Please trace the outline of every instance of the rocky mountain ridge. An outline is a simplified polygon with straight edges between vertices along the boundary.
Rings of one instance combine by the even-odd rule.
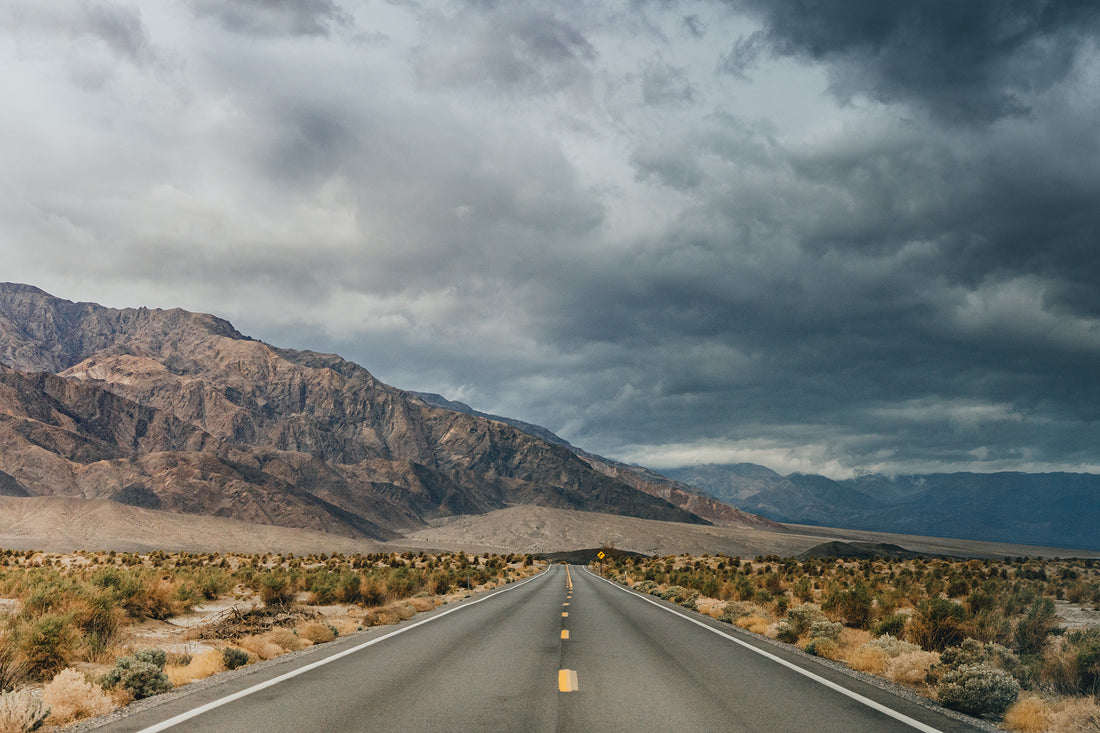
[[[436,517],[488,511],[515,504],[532,504],[693,523],[708,521],[597,471],[569,450],[500,422],[437,407],[375,379],[366,369],[333,355],[278,348],[244,336],[221,318],[179,310],[117,309],[59,299],[27,285],[0,284],[0,491],[10,494],[104,497],[145,506],[384,539]]]

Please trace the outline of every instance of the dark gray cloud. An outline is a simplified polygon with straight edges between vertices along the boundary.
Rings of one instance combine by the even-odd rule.
[[[60,296],[118,305],[180,306],[227,316],[245,332],[277,344],[341,352],[397,386],[432,391],[549,427],[588,449],[657,466],[697,460],[753,460],[781,470],[1099,469],[1100,256],[1099,54],[1093,13],[1067,3],[897,7],[855,1],[834,7],[755,3],[440,3],[191,4],[172,10],[90,3],[69,14],[34,3],[2,9],[0,39],[16,52],[0,75],[10,100],[0,116],[0,270]]]
[[[239,34],[261,37],[297,36],[326,36],[336,28],[350,25],[350,16],[333,0],[189,0],[197,15],[214,19],[226,29]]]
[[[886,3],[864,0],[808,6],[800,0],[738,0],[738,4],[765,19],[764,31],[738,40],[722,67],[738,73],[757,63],[764,48],[775,54],[829,65],[833,92],[845,101],[859,94],[884,102],[911,101],[940,117],[960,121],[986,121],[1031,111],[1036,97],[1065,78],[1086,48],[1093,47],[1100,24],[1100,7],[1088,0],[1057,2],[1029,0],[979,0],[961,3],[945,0],[915,3]]]
[[[517,3],[462,3],[454,13],[444,13],[433,19],[434,31],[418,52],[418,69],[424,82],[433,86],[491,86],[498,90],[527,93],[549,93],[587,84],[590,76],[589,66],[596,58],[596,52],[579,27],[546,6]]]

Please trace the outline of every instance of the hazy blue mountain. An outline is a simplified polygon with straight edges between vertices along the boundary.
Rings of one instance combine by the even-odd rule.
[[[780,475],[764,467],[751,464],[711,465],[665,469],[664,474],[704,490],[717,498],[730,501],[735,499],[741,509],[780,521],[825,526],[1100,550],[1100,476],[1092,474],[1056,473],[1034,474],[1014,472],[990,473],[950,473],[896,476],[868,475],[839,481],[813,474]]]

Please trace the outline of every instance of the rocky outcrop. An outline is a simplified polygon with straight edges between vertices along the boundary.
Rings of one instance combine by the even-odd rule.
[[[0,493],[104,497],[136,505],[379,538],[441,516],[483,512],[513,504],[530,504],[696,523],[706,520],[597,471],[569,450],[497,421],[436,407],[375,379],[368,371],[337,356],[277,348],[241,335],[226,320],[180,310],[116,309],[58,299],[27,285],[0,284],[0,364],[0,442]]]

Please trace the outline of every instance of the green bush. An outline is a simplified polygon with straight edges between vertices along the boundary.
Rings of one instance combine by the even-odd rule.
[[[22,653],[27,672],[31,677],[43,681],[51,679],[54,675],[66,666],[73,653],[75,642],[70,615],[45,614],[25,623],[21,628],[19,634],[19,648]]]
[[[787,615],[787,619],[796,637],[796,638],[808,633],[815,622],[824,621],[828,620],[819,607],[813,604],[803,604],[789,609]]]
[[[803,650],[812,655],[827,658],[834,658],[839,651],[839,647],[836,641],[830,638],[824,637],[819,637],[811,640]]]
[[[172,685],[164,671],[166,656],[164,651],[157,649],[145,649],[137,652],[133,655],[117,659],[115,667],[102,678],[102,686],[106,688],[121,687],[126,690],[136,699],[141,699],[165,692],[171,689]]]
[[[1041,653],[1047,637],[1055,627],[1055,605],[1049,598],[1040,598],[1032,604],[1025,617],[1018,622],[1016,630],[1016,645],[1020,654],[1037,654]]]
[[[240,649],[231,647],[227,647],[222,651],[223,662],[227,670],[234,670],[248,663],[249,658],[248,653]]]
[[[937,700],[946,707],[976,716],[989,715],[1001,715],[1016,701],[1020,688],[1019,684],[1008,672],[983,664],[965,664],[957,669],[953,669],[943,675],[937,688]]]
[[[827,620],[819,620],[813,622],[810,628],[810,635],[811,639],[826,639],[834,641],[838,640],[843,629],[843,624],[836,622],[831,622]]]
[[[931,598],[918,604],[915,612],[907,624],[905,634],[909,640],[930,651],[942,651],[948,647],[960,644],[966,637],[964,626],[967,611],[959,604],[943,598]]]
[[[903,635],[908,618],[907,614],[894,613],[884,618],[872,628],[872,634],[877,637],[888,635],[899,638]]]
[[[1041,679],[1063,694],[1078,695],[1100,695],[1100,629],[1092,628],[1085,630],[1075,630],[1067,633],[1059,648],[1044,660]]]
[[[832,617],[850,627],[862,629],[869,625],[873,612],[873,598],[867,586],[861,583],[857,583],[847,590],[834,589],[822,603],[822,609]]]

